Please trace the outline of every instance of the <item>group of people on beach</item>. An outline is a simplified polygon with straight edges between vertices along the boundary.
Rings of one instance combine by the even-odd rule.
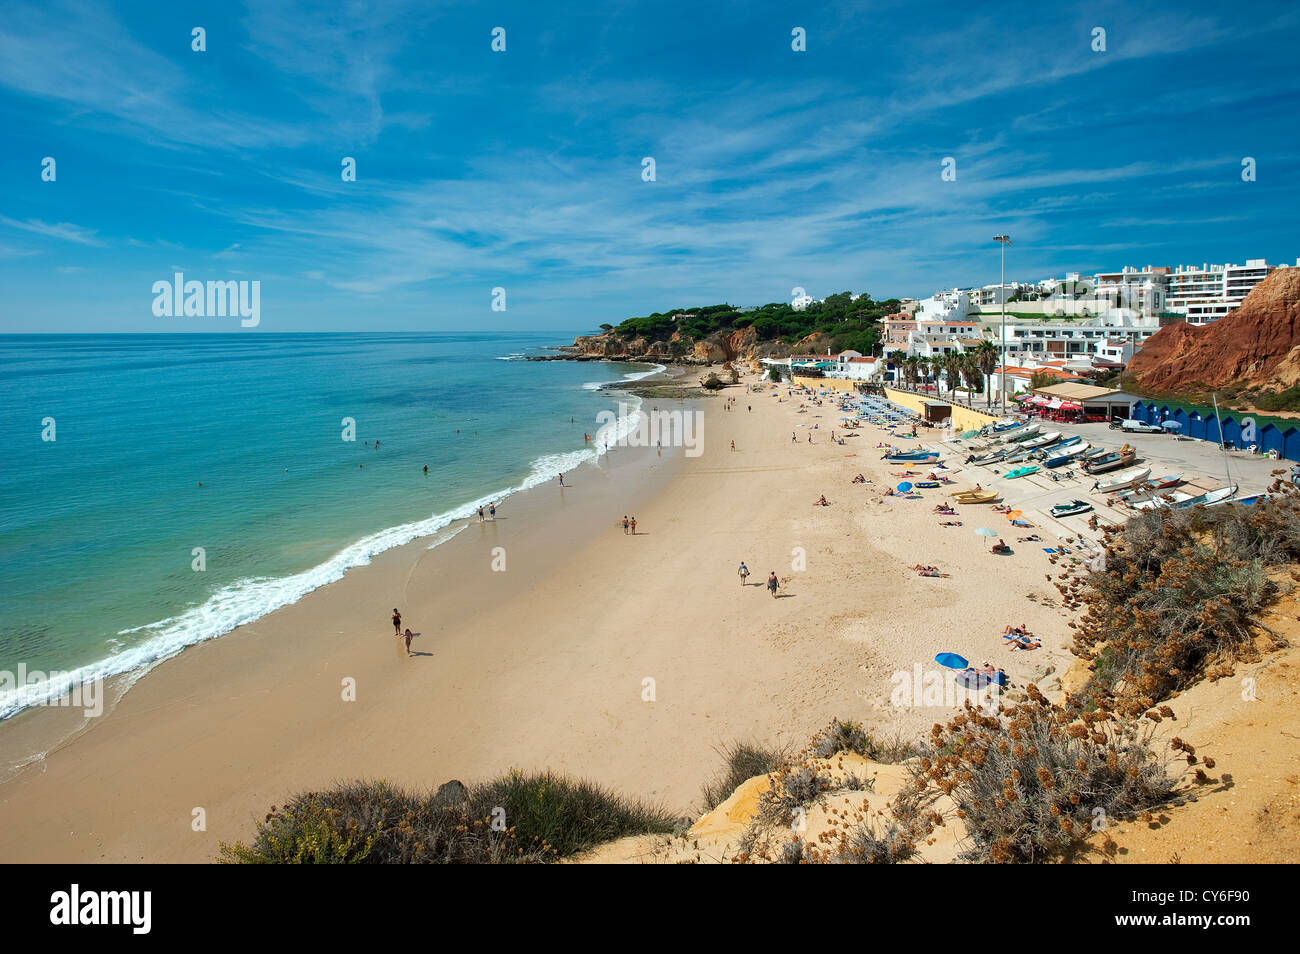
[[[411,644],[414,635],[408,626],[403,633],[402,624],[402,617],[400,611],[395,607],[392,611],[392,615],[391,620],[394,627],[395,636],[404,639],[405,649],[408,657],[412,657]]]
[[[496,502],[491,502],[488,506],[485,513],[485,509],[481,504],[477,509],[477,516],[480,523],[483,523],[488,516],[495,522],[496,516]]]
[[[779,581],[774,570],[770,572],[766,585],[771,595],[775,598],[779,587]],[[742,587],[747,585],[747,579],[751,572],[743,560],[738,567],[738,574]]]
[[[629,517],[628,515],[624,515],[622,519],[622,526],[624,534],[636,535],[637,522],[635,517]]]

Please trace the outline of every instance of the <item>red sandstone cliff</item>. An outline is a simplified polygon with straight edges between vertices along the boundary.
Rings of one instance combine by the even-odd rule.
[[[1197,327],[1182,323],[1165,327],[1150,338],[1133,359],[1129,367],[1140,389],[1155,393],[1195,392],[1230,386],[1285,388],[1300,383],[1300,267],[1279,269],[1253,289],[1237,310],[1213,323]]]
[[[581,336],[575,339],[573,346],[582,356],[631,359],[704,365],[735,361],[752,361],[764,357],[786,357],[792,354],[825,353],[831,342],[827,336],[816,334],[807,336],[792,346],[776,341],[760,341],[752,326],[718,334],[702,340],[687,342],[676,332],[666,341],[649,341],[644,338],[623,339],[611,331],[599,335]]]

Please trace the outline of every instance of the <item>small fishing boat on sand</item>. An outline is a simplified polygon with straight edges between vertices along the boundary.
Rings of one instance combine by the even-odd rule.
[[[1086,452],[1090,445],[1086,442],[1081,442],[1068,447],[1058,445],[1050,449],[1048,453],[1056,456],[1050,456],[1044,462],[1043,466],[1047,469],[1052,469],[1062,466]]]
[[[1136,452],[1126,446],[1119,452],[1114,452],[1084,463],[1082,468],[1090,474],[1098,474],[1115,470],[1131,465],[1136,459]]]
[[[1106,494],[1139,485],[1149,477],[1151,472],[1150,467],[1138,466],[1115,472],[1109,478],[1098,482],[1096,489],[1097,493]]]
[[[934,451],[916,450],[908,452],[892,452],[885,455],[886,460],[898,463],[927,463],[939,460],[939,453]]]
[[[1046,434],[1033,437],[1027,441],[1021,442],[1020,447],[1027,449],[1033,449],[1047,446],[1055,443],[1061,439],[1061,432],[1051,432]]]
[[[954,501],[959,504],[969,504],[967,505],[990,503],[996,500],[999,495],[997,491],[993,490],[971,490],[954,493],[952,497]]]
[[[1039,471],[1040,467],[1037,465],[1029,465],[1020,467],[1008,472],[1003,476],[1007,479],[1014,479],[1030,475]]]
[[[1201,505],[1207,506],[1229,501],[1236,495],[1238,488],[1235,484],[1227,487],[1222,487],[1177,503],[1173,504],[1174,509],[1187,509]]]

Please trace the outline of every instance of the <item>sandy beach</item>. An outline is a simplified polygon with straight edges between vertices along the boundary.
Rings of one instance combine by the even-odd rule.
[[[471,523],[441,547],[418,540],[223,638],[190,649],[144,676],[106,717],[0,786],[0,860],[210,862],[221,842],[251,837],[254,820],[290,795],[348,778],[379,777],[416,788],[493,776],[513,768],[557,770],[589,778],[689,815],[698,810],[700,786],[721,764],[716,747],[736,739],[801,742],[833,717],[860,719],[879,733],[920,734],[951,711],[943,706],[891,706],[894,673],[934,668],[933,655],[947,650],[1004,667],[1015,685],[1069,666],[1067,622],[1044,575],[1053,571],[1040,545],[1018,545],[1009,557],[994,557],[974,528],[1007,526],[989,507],[958,507],[962,527],[943,527],[930,509],[945,496],[935,489],[919,500],[888,499],[883,492],[899,480],[876,447],[888,435],[868,424],[837,445],[840,413],[831,401],[799,412],[804,399],[733,387],[714,397],[679,405],[703,412],[703,454],[689,458],[678,448],[616,448],[603,462],[507,500],[495,522]],[[1041,651],[1009,654],[1000,633],[1008,623],[1025,623],[1045,641]],[[418,636],[408,659],[387,618],[395,605]],[[910,567],[933,563],[951,577],[921,579]],[[778,599],[763,587],[770,570],[782,580]],[[23,733],[0,730],[0,748],[13,746]],[[638,518],[634,537],[618,526],[624,513]],[[742,588],[736,570],[743,559],[753,574]]]

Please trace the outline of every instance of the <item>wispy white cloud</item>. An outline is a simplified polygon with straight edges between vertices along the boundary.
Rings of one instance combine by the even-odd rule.
[[[34,219],[23,221],[15,220],[0,214],[0,226],[21,230],[47,237],[89,246],[99,246],[105,244],[96,238],[97,230],[89,229],[70,223],[48,223]]]

